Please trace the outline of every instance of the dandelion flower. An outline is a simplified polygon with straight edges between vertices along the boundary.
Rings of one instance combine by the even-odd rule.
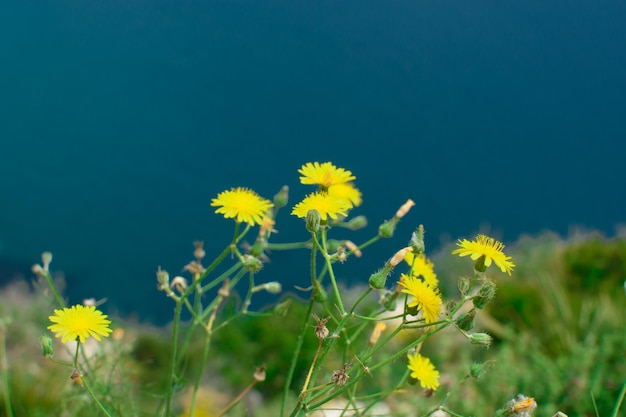
[[[416,307],[420,310],[422,310],[423,316],[426,323],[432,323],[436,321],[441,312],[442,300],[441,296],[436,287],[432,287],[423,281],[414,276],[407,276],[406,274],[402,274],[399,284],[404,288],[402,292],[410,295],[413,297],[408,306],[410,309]]]
[[[328,194],[335,197],[346,200],[350,202],[351,206],[355,207],[359,206],[362,202],[362,193],[351,183],[342,183],[340,184],[336,184],[328,187]]]
[[[253,191],[242,187],[234,188],[233,189],[221,192],[216,198],[212,199],[211,206],[221,206],[214,212],[223,214],[225,218],[234,218],[238,222],[244,222],[251,225],[262,224],[264,214],[274,205],[268,200],[264,199]]]
[[[302,184],[317,184],[326,189],[333,185],[345,183],[357,179],[351,172],[342,168],[338,168],[330,162],[325,162],[321,164],[317,162],[304,164],[298,171],[303,176],[299,178]]]
[[[328,217],[335,219],[339,216],[347,216],[347,212],[351,207],[351,203],[345,200],[334,197],[324,192],[315,192],[304,198],[304,200],[294,206],[291,214],[295,215],[300,218],[306,218],[307,214],[310,210],[317,210],[320,214],[322,220],[327,221]]]
[[[485,267],[489,267],[493,261],[501,270],[511,276],[511,272],[515,265],[511,260],[510,256],[505,255],[502,251],[505,247],[502,243],[479,233],[473,241],[469,241],[465,239],[457,241],[458,249],[454,250],[451,254],[457,254],[462,257],[470,255],[471,259],[475,261],[484,256],[484,263]]]
[[[434,271],[434,264],[422,253],[416,255],[412,252],[408,252],[405,256],[405,260],[411,268],[410,275],[415,277],[422,276],[427,284],[433,288],[437,287],[438,283],[438,279],[436,274]]]
[[[83,344],[89,336],[92,336],[100,342],[101,336],[108,337],[111,330],[109,327],[110,322],[104,314],[93,306],[74,305],[70,308],[64,308],[61,310],[54,310],[54,315],[48,317],[53,324],[47,328],[55,333],[55,337],[62,337],[62,342],[79,339]]]
[[[417,353],[408,355],[408,368],[411,372],[410,376],[415,379],[419,380],[422,388],[426,388],[435,391],[439,386],[439,373],[429,359]]]

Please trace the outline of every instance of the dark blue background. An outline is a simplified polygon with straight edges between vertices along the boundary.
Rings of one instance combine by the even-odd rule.
[[[284,183],[292,186],[291,206],[309,190],[298,184],[297,169],[307,161],[329,161],[353,171],[365,202],[354,214],[367,214],[372,226],[356,240],[365,239],[409,197],[418,203],[399,230],[395,241],[367,250],[366,257],[339,268],[339,275],[346,281],[366,281],[368,274],[405,242],[418,223],[427,225],[427,244],[431,252],[446,240],[471,236],[483,227],[508,243],[521,234],[550,229],[565,235],[571,225],[596,228],[610,235],[625,218],[626,60],[626,3],[619,1],[259,1],[103,1],[68,1],[20,1],[3,7],[0,20],[0,258],[31,264],[45,249],[55,253],[54,268],[66,271],[72,303],[87,297],[108,297],[110,306],[157,321],[170,317],[171,303],[156,292],[154,274],[157,264],[175,273],[190,259],[193,240],[206,240],[209,253],[217,253],[231,236],[233,223],[214,214],[209,201],[219,192],[234,186],[248,186],[270,199]],[[276,253],[260,279],[280,279],[288,289],[294,284],[307,285],[306,253]],[[279,220],[277,242],[306,239],[303,223],[284,212]],[[341,230],[337,237],[352,236]]]

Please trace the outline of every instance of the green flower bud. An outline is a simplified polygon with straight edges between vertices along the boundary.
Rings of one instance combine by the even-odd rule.
[[[361,215],[362,216],[357,216],[352,219],[346,223],[345,222],[345,227],[353,231],[358,230],[359,230],[366,227],[368,223],[366,217]]]
[[[248,255],[244,255],[242,260],[243,266],[246,271],[252,272],[256,272],[262,269],[263,265],[261,261],[257,258],[253,256]]]
[[[42,353],[44,357],[51,356],[53,356],[54,352],[54,347],[52,339],[47,335],[42,335],[39,340],[40,346],[42,350]]]
[[[386,291],[382,298],[381,299],[381,305],[388,311],[394,311],[397,307],[397,300],[399,293],[394,291]]]
[[[169,274],[159,266],[156,275],[158,284],[156,288],[160,291],[164,291],[169,288]]]
[[[287,185],[284,185],[281,189],[273,198],[273,202],[276,209],[282,208],[283,207],[287,205],[288,201],[288,193],[289,189]]]
[[[265,290],[266,291],[271,294],[278,294],[282,291],[282,287],[280,283],[278,282],[268,282],[270,283],[266,283],[258,285],[252,288],[252,293],[254,293]]]
[[[369,279],[369,284],[371,288],[376,289],[381,289],[385,288],[386,280],[389,274],[393,268],[386,265],[386,266],[371,275]]]
[[[318,210],[312,209],[307,212],[306,219],[306,228],[309,232],[314,233],[318,232],[319,230],[320,225],[321,221],[321,215]]]
[[[481,309],[485,307],[488,303],[492,301],[495,295],[496,291],[496,286],[493,282],[489,281],[484,281],[483,285],[480,289],[476,297],[474,297],[473,302],[476,308]]]
[[[396,227],[399,220],[395,217],[388,221],[386,221],[381,225],[379,227],[379,236],[383,238],[389,238],[393,236]]]
[[[476,313],[475,309],[470,311],[462,314],[457,318],[456,323],[459,328],[464,331],[470,331],[474,326]]]
[[[468,293],[471,287],[471,280],[467,277],[460,277],[457,284],[460,292],[462,296],[466,296]]]
[[[417,230],[412,234],[411,243],[413,247],[416,254],[424,253],[425,251],[424,235],[425,231],[423,225],[419,225]]]
[[[273,314],[277,315],[281,317],[285,317],[287,314],[290,308],[293,301],[291,298],[289,298],[282,302],[277,304],[273,309]]]
[[[470,341],[470,343],[488,348],[490,346],[493,341],[493,339],[489,334],[485,333],[474,333],[469,335]]]
[[[483,363],[474,363],[470,366],[470,370],[469,372],[470,376],[478,380],[484,376],[489,370],[495,366],[495,361],[491,360]]]

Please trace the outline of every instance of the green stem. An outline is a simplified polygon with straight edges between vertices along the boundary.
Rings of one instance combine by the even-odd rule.
[[[103,413],[104,414],[109,417],[113,417],[111,415],[104,406],[98,399],[95,395],[89,384],[87,382],[84,377],[82,381],[83,385],[86,389],[90,396]]]
[[[5,409],[7,417],[14,417],[13,411],[11,403],[9,370],[8,359],[6,348],[5,327],[0,330],[0,371],[2,374],[2,380],[4,400]],[[0,326],[4,326],[3,322]]]
[[[612,417],[617,417],[618,415],[619,410],[624,399],[626,394],[626,381],[625,381],[619,394],[613,410],[611,416]]]
[[[61,308],[66,308],[67,306],[65,302],[58,291],[49,272],[50,271],[45,271],[44,275],[57,303],[60,307]]]
[[[304,319],[301,328],[302,329],[298,337],[285,383],[283,389],[283,396],[281,404],[280,416],[283,417],[284,416],[287,399],[295,371],[296,365],[300,354],[304,339],[310,315],[311,315],[314,303],[313,297],[311,297],[306,314],[304,315]]]
[[[171,361],[166,398],[166,405],[165,416],[169,417],[172,398],[174,381],[176,372],[177,358],[178,337],[180,318],[183,304],[182,301],[182,296],[176,303],[173,323],[172,338],[172,346]]]
[[[282,243],[267,243],[267,250],[282,250],[305,249],[310,249],[312,244],[310,240],[305,242]]]
[[[327,252],[327,238],[326,229],[323,229],[321,234],[322,236],[322,244],[321,246],[316,236],[314,234],[313,237],[316,245],[320,250],[325,260],[331,282],[336,303],[342,317],[346,314],[336,280],[333,269],[331,263],[329,254]]]

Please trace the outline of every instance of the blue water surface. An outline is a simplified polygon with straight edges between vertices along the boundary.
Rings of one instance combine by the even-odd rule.
[[[376,233],[377,224],[390,217],[408,197],[418,204],[398,228],[395,239],[365,251],[364,257],[339,268],[340,279],[348,283],[362,282],[408,239],[419,223],[426,225],[429,252],[452,240],[485,230],[508,243],[521,234],[552,230],[564,235],[572,225],[597,229],[610,235],[625,219],[626,61],[626,3],[619,1],[336,1],[258,0],[218,1],[114,0],[86,1],[19,1],[4,6],[0,21],[0,258],[7,262],[35,263],[44,249],[54,252],[53,268],[66,273],[70,301],[108,297],[106,308],[156,322],[171,317],[172,303],[156,291],[155,270],[159,264],[175,275],[191,258],[193,240],[204,240],[210,256],[218,253],[231,239],[234,223],[214,214],[209,202],[221,191],[236,186],[248,186],[269,199],[285,184],[291,187],[290,206],[311,189],[299,184],[297,169],[308,161],[331,161],[354,172],[365,203],[353,212],[370,218],[369,229],[355,235],[341,229],[336,236],[361,241]],[[307,285],[307,252],[270,253],[272,261],[257,278],[282,281],[286,289]],[[278,220],[275,243],[307,239],[302,221],[289,215],[288,207]]]

